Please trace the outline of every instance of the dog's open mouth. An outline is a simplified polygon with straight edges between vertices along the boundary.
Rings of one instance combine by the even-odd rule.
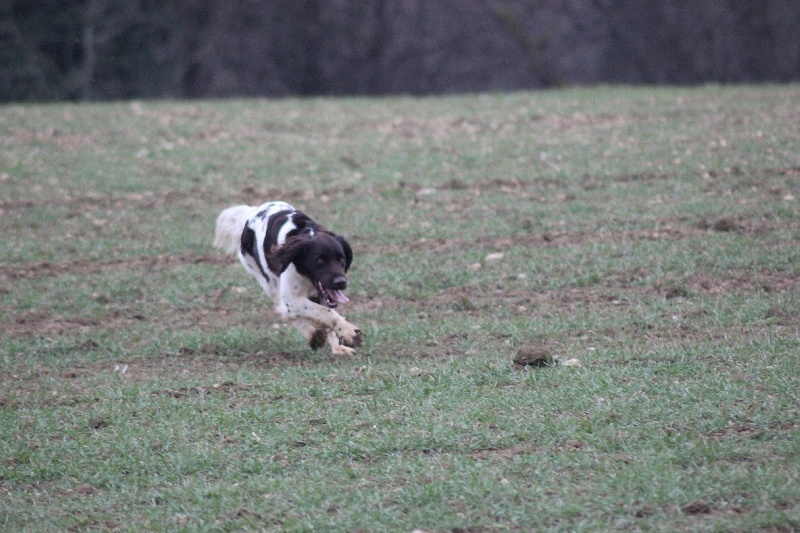
[[[350,301],[341,290],[328,289],[323,286],[321,282],[317,282],[316,285],[320,301],[324,305],[330,308],[335,308],[340,303],[346,303]]]

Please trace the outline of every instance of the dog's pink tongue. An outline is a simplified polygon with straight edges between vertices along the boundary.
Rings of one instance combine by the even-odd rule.
[[[345,303],[349,302],[349,299],[345,296],[343,292],[338,290],[334,290],[330,292],[330,293],[334,301],[340,303]]]

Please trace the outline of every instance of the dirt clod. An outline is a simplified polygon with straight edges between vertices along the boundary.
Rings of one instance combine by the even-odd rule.
[[[540,345],[526,345],[519,348],[513,359],[513,362],[516,368],[535,367],[545,367],[553,365],[553,357],[551,351],[546,346]]]
[[[681,298],[685,298],[689,296],[689,290],[685,286],[679,285],[672,285],[665,288],[665,295],[666,299]]]
[[[734,221],[728,218],[721,218],[716,220],[711,227],[714,231],[721,232],[730,232],[735,231],[739,229],[739,225]]]
[[[110,425],[108,421],[100,417],[94,417],[89,423],[90,428],[95,429],[95,430],[104,428]]]
[[[788,314],[782,310],[774,307],[769,309],[766,313],[766,318],[776,318],[780,319],[788,317]]]
[[[680,508],[686,514],[692,515],[703,514],[707,514],[711,512],[711,508],[708,502],[702,499],[698,499],[685,505]]]
[[[642,518],[647,517],[652,515],[657,511],[654,507],[648,504],[644,504],[635,511],[634,515],[638,518]]]
[[[95,488],[88,484],[84,483],[76,486],[73,490],[74,493],[80,495],[92,495],[100,492]]]

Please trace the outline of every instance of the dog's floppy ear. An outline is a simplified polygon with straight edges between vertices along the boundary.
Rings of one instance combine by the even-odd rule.
[[[268,269],[277,274],[281,274],[294,262],[305,254],[308,246],[310,243],[310,239],[304,236],[298,236],[287,239],[284,244],[279,246],[275,245],[266,255]]]
[[[352,248],[344,237],[340,235],[336,235],[335,237],[337,241],[341,244],[344,251],[346,263],[345,267],[345,271],[348,271],[353,259],[353,255]]]

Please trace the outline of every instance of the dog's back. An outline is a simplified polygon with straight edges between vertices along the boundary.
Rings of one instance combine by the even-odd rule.
[[[257,213],[257,207],[245,205],[236,205],[222,211],[217,219],[215,239],[213,245],[214,247],[219,249],[230,255],[235,255],[240,246],[241,236],[246,223],[251,218]]]

